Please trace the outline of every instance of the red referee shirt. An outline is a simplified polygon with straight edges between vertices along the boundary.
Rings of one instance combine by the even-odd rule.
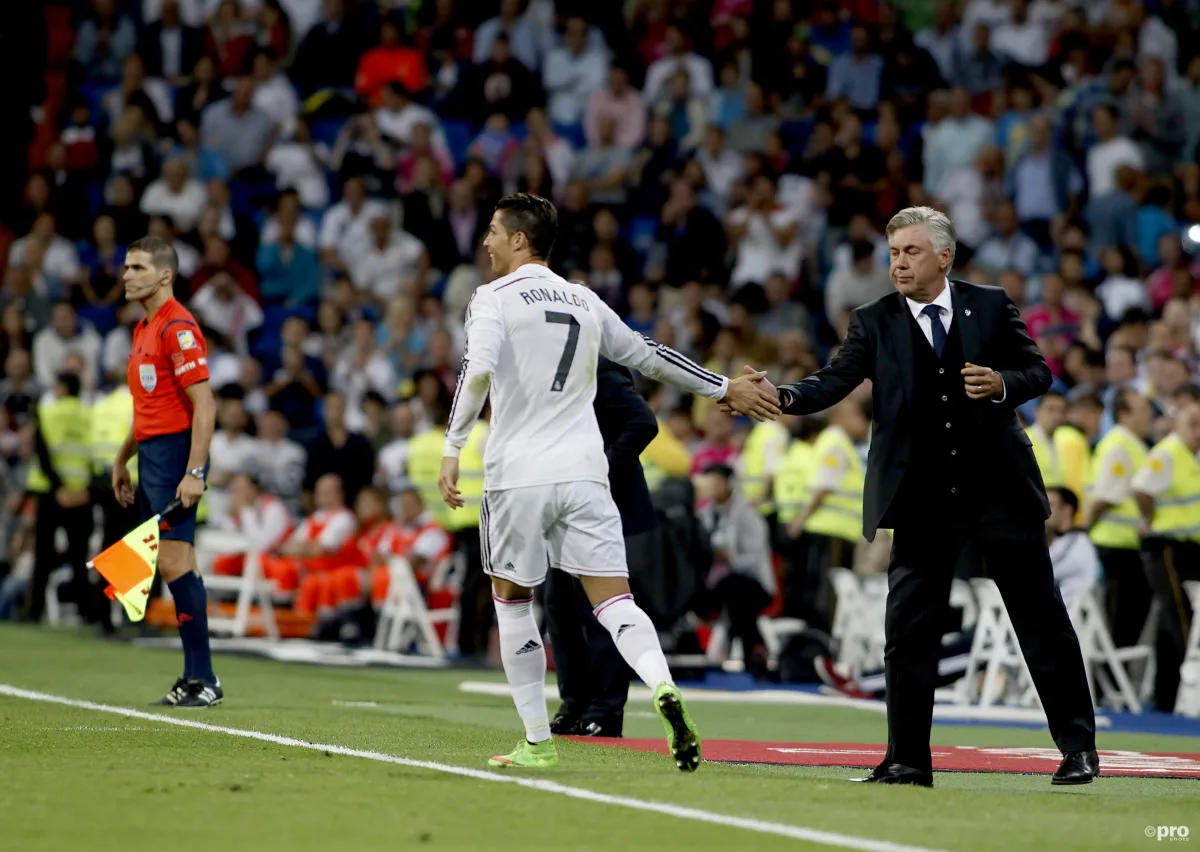
[[[193,406],[185,391],[190,385],[209,379],[206,343],[192,314],[178,301],[172,298],[161,307],[152,318],[143,319],[134,328],[128,378],[134,406],[134,436],[139,441],[161,435],[183,432],[191,429]]]

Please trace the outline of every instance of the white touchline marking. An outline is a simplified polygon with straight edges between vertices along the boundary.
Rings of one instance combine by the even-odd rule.
[[[672,817],[805,841],[828,846],[872,852],[939,852],[939,850],[773,822],[706,811],[678,805],[604,793],[554,782],[509,774],[502,771],[486,771],[328,744],[314,743],[280,735],[210,724],[193,720],[69,698],[25,689],[0,683],[0,694],[15,698],[60,705],[276,744],[450,774],[482,781],[511,784],[539,791],[597,803],[656,813]]]

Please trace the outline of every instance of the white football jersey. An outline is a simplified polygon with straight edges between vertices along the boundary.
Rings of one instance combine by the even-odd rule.
[[[608,482],[608,464],[593,407],[599,355],[691,393],[719,400],[725,396],[728,380],[705,369],[676,352],[633,331],[589,288],[566,281],[541,264],[525,264],[512,273],[477,289],[466,311],[467,344],[446,435],[444,455],[457,458],[487,397],[491,394],[492,418],[485,453],[485,488],[491,490],[576,481]]]

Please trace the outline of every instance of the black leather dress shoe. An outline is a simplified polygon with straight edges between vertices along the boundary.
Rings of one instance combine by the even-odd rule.
[[[889,763],[879,765],[866,777],[850,779],[855,782],[868,783],[893,784],[933,787],[932,773],[898,764]]]
[[[1053,777],[1051,783],[1055,785],[1077,785],[1091,783],[1100,773],[1100,768],[1097,751],[1092,750],[1067,753]]]
[[[580,731],[580,714],[575,713],[569,706],[563,705],[557,712],[551,721],[550,726],[551,733],[558,736],[577,735]]]
[[[578,725],[574,732],[575,735],[589,737],[609,737],[618,738],[622,737],[622,732],[621,728],[615,725],[597,721],[587,721],[585,720]]]

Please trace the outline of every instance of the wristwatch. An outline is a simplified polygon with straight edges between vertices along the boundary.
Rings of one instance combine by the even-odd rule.
[[[199,467],[188,470],[186,475],[192,476],[202,482],[206,482],[206,470],[202,467]]]

